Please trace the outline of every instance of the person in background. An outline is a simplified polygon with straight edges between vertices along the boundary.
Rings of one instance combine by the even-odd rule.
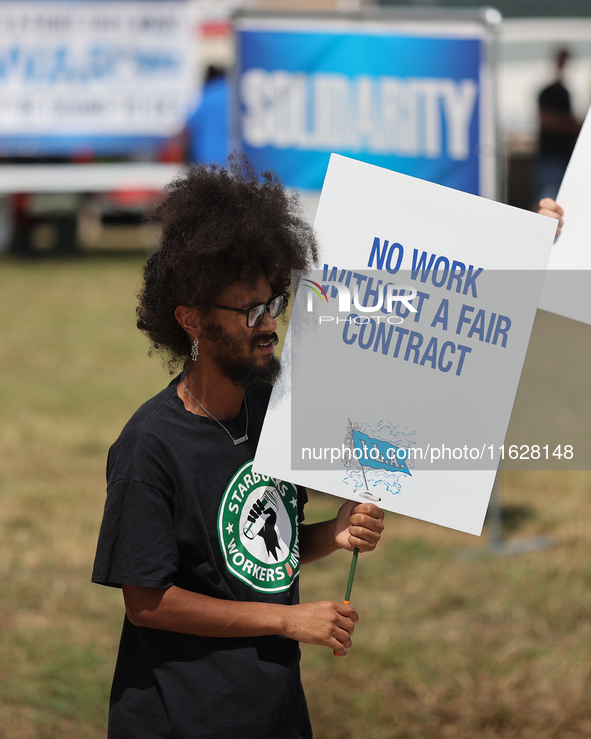
[[[564,69],[571,55],[565,48],[556,52],[556,80],[541,91],[538,98],[539,118],[539,137],[537,199],[555,198],[574,147],[581,125],[572,112],[570,94],[564,83]]]
[[[187,158],[194,163],[215,163],[220,164],[225,162],[230,152],[229,147],[229,98],[228,83],[225,70],[218,66],[210,65],[207,71],[201,100],[188,119],[185,132]]]

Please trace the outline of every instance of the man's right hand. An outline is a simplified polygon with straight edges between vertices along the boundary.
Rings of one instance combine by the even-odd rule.
[[[340,656],[346,656],[348,650],[351,646],[351,638],[354,628],[354,624],[360,620],[358,614],[351,604],[340,603],[333,601],[322,601],[289,606],[285,606],[285,625],[281,632],[285,636],[301,642],[329,647]]]

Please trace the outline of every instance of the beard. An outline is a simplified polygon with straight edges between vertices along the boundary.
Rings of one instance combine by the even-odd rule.
[[[281,372],[281,366],[279,360],[274,355],[270,355],[268,360],[264,366],[257,366],[252,362],[245,361],[243,362],[228,360],[222,365],[218,365],[223,374],[235,385],[243,389],[261,387],[269,384],[273,384]]]
[[[247,348],[253,351],[258,344],[271,341],[275,346],[278,342],[277,334],[260,335],[251,340],[247,339],[241,341],[230,335],[214,321],[209,321],[203,328],[203,332],[212,342],[214,349],[213,357],[220,372],[236,386],[243,389],[260,387],[274,383],[281,371],[280,363],[273,353],[267,356],[264,366],[256,363],[255,356],[241,357]]]

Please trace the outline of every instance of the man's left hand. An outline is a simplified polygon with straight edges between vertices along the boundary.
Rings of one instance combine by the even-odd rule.
[[[347,501],[340,509],[336,517],[335,532],[335,541],[339,547],[352,552],[357,547],[360,552],[373,551],[380,539],[384,526],[383,522],[384,512],[373,503],[365,503],[359,504],[354,501]]]

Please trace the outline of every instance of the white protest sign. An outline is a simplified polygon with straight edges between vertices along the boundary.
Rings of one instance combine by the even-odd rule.
[[[349,499],[377,501],[382,508],[475,534],[481,530],[516,391],[556,225],[541,216],[333,154],[328,170],[315,222],[321,249],[321,269],[304,276],[295,295],[291,322],[282,361],[285,370],[274,389],[255,459],[256,471]]]
[[[552,251],[540,300],[539,307],[545,310],[586,323],[591,324],[591,179],[589,175],[591,168],[591,115],[588,113],[580,133],[557,196],[557,201],[564,209],[565,226]]]
[[[33,2],[0,2],[0,136],[67,135],[87,135],[168,136],[176,134],[183,128],[194,87],[190,69],[191,31],[186,1],[161,2]]]

